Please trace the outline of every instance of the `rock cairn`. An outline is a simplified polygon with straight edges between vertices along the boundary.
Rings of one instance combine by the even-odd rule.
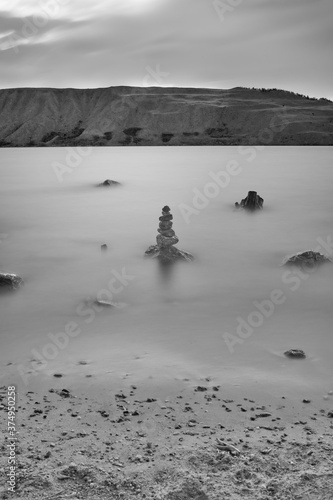
[[[254,191],[249,191],[247,197],[243,199],[242,199],[240,203],[236,202],[235,204],[236,208],[243,208],[251,210],[260,209],[262,209],[264,200]]]
[[[172,228],[173,224],[173,217],[168,206],[164,206],[162,209],[162,214],[159,218],[159,226],[157,230],[159,234],[157,235],[156,240],[157,245],[150,246],[145,253],[146,256],[158,258],[162,263],[171,263],[179,260],[192,261],[193,257],[192,255],[179,249],[174,246],[180,241]]]

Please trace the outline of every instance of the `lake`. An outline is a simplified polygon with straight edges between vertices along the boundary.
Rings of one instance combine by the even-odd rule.
[[[29,377],[47,377],[56,372],[83,376],[88,366],[90,374],[130,375],[135,378],[160,377],[196,380],[209,376],[218,383],[261,385],[278,392],[283,388],[291,393],[306,389],[308,394],[324,394],[333,387],[333,343],[332,339],[333,267],[328,264],[311,272],[296,272],[280,265],[286,255],[310,249],[317,249],[326,254],[331,253],[333,198],[332,147],[135,147],[82,149],[54,148],[0,149],[0,271],[18,273],[26,282],[19,291],[0,295],[1,338],[0,371],[3,377],[8,363],[16,364],[24,382],[29,383]],[[194,263],[181,263],[168,270],[160,268],[157,262],[143,257],[148,246],[155,243],[159,218],[163,205],[169,205],[174,217],[174,229],[180,241],[177,247],[195,255]],[[251,189],[264,198],[264,210],[251,214],[235,209],[234,203],[244,198]],[[308,356],[306,360],[289,360],[282,353],[291,348],[302,348]],[[115,308],[94,306],[95,297],[117,303]],[[96,186],[106,179],[117,180],[122,186],[106,188]],[[108,252],[101,252],[101,244],[107,244]],[[84,366],[77,363],[85,360],[91,364]]]

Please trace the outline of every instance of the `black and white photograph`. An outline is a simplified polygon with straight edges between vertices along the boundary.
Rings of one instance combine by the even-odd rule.
[[[0,0],[0,500],[333,500],[333,1],[323,0]]]

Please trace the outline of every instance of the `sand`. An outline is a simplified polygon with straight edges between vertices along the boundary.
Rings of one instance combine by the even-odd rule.
[[[134,382],[132,377],[119,374],[90,375],[90,363],[83,360],[79,363],[81,373],[75,375],[57,374],[33,377],[27,387],[17,379],[16,411],[16,480],[15,493],[8,492],[7,475],[1,475],[0,498],[32,500],[63,499],[140,499],[163,500],[280,499],[333,499],[332,413],[333,395],[329,394],[310,400],[266,393],[255,387],[251,390],[227,386],[216,386],[210,376],[199,381],[186,379],[163,380],[156,377]],[[6,376],[1,379],[1,428],[2,432],[1,463],[3,470],[8,471],[7,390],[4,380],[15,380],[15,367],[9,364]]]

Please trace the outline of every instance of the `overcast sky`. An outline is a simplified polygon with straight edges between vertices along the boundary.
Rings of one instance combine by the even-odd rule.
[[[313,96],[333,98],[332,31],[333,0],[0,0],[0,88],[33,86],[54,87],[106,87],[115,85],[212,87],[217,88],[231,88],[236,86],[257,87],[277,87]]]

